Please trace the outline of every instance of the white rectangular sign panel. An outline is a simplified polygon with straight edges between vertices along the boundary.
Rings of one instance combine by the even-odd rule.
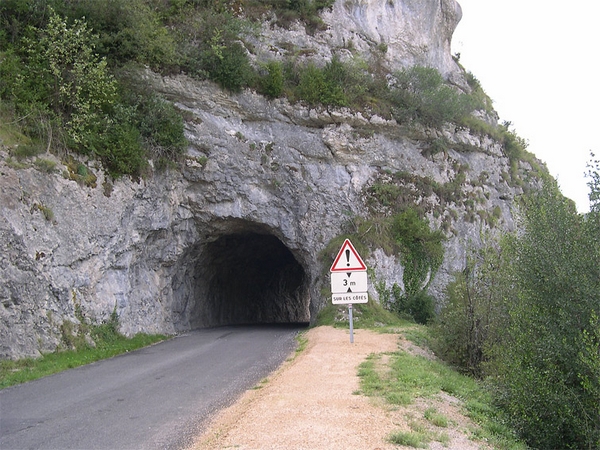
[[[361,293],[334,294],[332,296],[332,304],[345,304],[368,303],[368,295],[366,291]]]
[[[366,271],[356,271],[354,272],[331,272],[331,291],[333,294],[348,293],[367,292],[368,288],[368,279]]]

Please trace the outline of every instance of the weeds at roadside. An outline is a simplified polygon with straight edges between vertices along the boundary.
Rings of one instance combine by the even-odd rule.
[[[438,413],[436,409],[432,407],[425,409],[424,418],[428,421],[434,426],[444,428],[448,427],[448,420],[446,416],[442,414]]]
[[[288,357],[286,361],[289,362],[293,361],[297,356],[305,350],[308,343],[308,339],[306,337],[305,332],[299,332],[296,337],[295,339],[297,343],[297,346],[293,354],[289,357]]]
[[[263,378],[259,383],[252,388],[254,390],[258,390],[263,388],[269,381],[269,379],[267,378]]]
[[[158,342],[168,338],[163,335],[151,335],[140,333],[131,338],[126,337],[117,332],[113,332],[105,325],[92,326],[92,332],[95,336],[95,347],[85,346],[83,348],[60,351],[45,354],[39,358],[26,358],[18,360],[6,360],[0,361],[0,389],[30,381],[49,375],[111,357],[138,349]]]
[[[360,390],[354,393],[382,399],[391,411],[409,407],[413,409],[421,409],[420,418],[416,420],[412,415],[409,424],[411,431],[400,430],[391,434],[388,438],[391,443],[425,449],[429,442],[436,441],[448,446],[450,438],[447,433],[439,431],[456,425],[441,413],[433,405],[443,395],[449,395],[456,398],[462,413],[474,423],[470,428],[470,438],[488,443],[499,449],[525,449],[524,445],[516,441],[511,430],[506,426],[498,410],[493,406],[491,396],[473,379],[458,373],[444,363],[433,358],[409,353],[402,350],[387,355],[385,361],[380,354],[372,354],[359,366]],[[399,331],[412,341],[423,345],[429,340],[427,327],[411,325]]]

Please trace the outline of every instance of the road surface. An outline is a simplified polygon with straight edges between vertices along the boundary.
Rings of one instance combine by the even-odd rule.
[[[188,446],[211,415],[234,401],[242,392],[255,385],[275,369],[289,356],[296,346],[295,335],[302,328],[293,326],[255,326],[251,327],[224,327],[194,331],[187,334],[140,350],[27,383],[0,390],[0,449],[178,449]]]

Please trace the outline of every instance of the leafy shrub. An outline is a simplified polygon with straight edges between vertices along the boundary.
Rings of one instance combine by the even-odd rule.
[[[427,221],[419,216],[415,209],[407,209],[393,217],[391,231],[399,247],[401,260],[404,267],[404,274],[403,278],[406,296],[410,298],[414,297],[426,288],[443,261],[444,251],[443,245],[444,237],[440,231],[432,231]]]
[[[414,294],[405,296],[401,303],[401,307],[398,312],[407,314],[420,324],[428,324],[435,316],[435,301],[433,297],[428,294],[425,289],[423,289]]]
[[[147,163],[144,149],[141,144],[141,137],[140,132],[130,121],[131,117],[128,108],[122,107],[118,107],[115,112],[114,120],[109,127],[101,131],[98,137],[98,145],[95,149],[95,153],[99,156],[110,175],[116,178],[122,175],[140,176]],[[124,120],[118,120],[121,116]]]
[[[600,223],[594,211],[586,217],[578,215],[572,203],[561,195],[555,182],[546,179],[542,188],[523,199],[520,234],[506,236],[498,248],[485,249],[449,287],[449,302],[443,309],[437,325],[438,349],[442,355],[468,372],[486,376],[492,386],[498,403],[508,415],[511,423],[529,445],[535,448],[597,448],[600,441],[598,358],[600,343],[597,317],[600,303],[600,247],[598,239]]]
[[[70,141],[82,150],[90,150],[87,146],[87,135],[95,129],[98,123],[107,120],[104,111],[115,101],[116,83],[113,77],[109,74],[105,60],[100,60],[94,53],[91,34],[85,22],[76,20],[71,28],[55,13],[51,12],[47,26],[38,32],[38,39],[29,42],[28,50],[29,56],[29,67],[32,79],[39,84],[47,87],[50,108],[62,116]]]
[[[261,93],[270,98],[277,98],[282,95],[284,86],[284,72],[282,63],[274,61],[270,61],[265,66],[266,74],[259,81]]]
[[[437,354],[463,372],[478,377],[483,377],[485,373],[485,364],[490,358],[489,352],[491,345],[498,341],[500,333],[507,326],[508,320],[504,299],[510,286],[507,282],[505,254],[498,243],[491,241],[486,247],[472,252],[469,256],[464,270],[455,274],[454,281],[447,285],[447,300],[436,319],[433,327],[435,338],[434,348]]]
[[[208,74],[210,79],[216,82],[225,89],[235,92],[240,90],[251,82],[254,76],[253,70],[250,65],[247,53],[245,49],[241,44],[237,42],[226,44],[222,43],[218,32],[214,37],[209,48],[207,48],[202,56],[202,63],[204,68]]]
[[[287,65],[284,72],[286,86],[293,100],[302,100],[313,106],[319,105],[330,106],[351,106],[361,110],[368,103],[372,101],[372,95],[381,88],[376,81],[368,72],[367,66],[359,60],[353,60],[343,63],[336,55],[322,67],[318,67],[313,62],[300,66]]]
[[[208,78],[218,83],[221,87],[236,92],[254,82],[254,71],[250,64],[247,51],[241,43],[245,34],[254,32],[252,26],[246,21],[235,16],[230,10],[229,6],[224,4],[207,2],[207,5],[200,4],[197,8],[184,8],[176,19],[180,56],[180,65],[187,73],[200,78]]]
[[[88,25],[97,33],[96,42],[96,47],[100,54],[111,60],[115,64],[122,64],[129,61],[135,61],[141,64],[145,64],[155,69],[167,69],[178,64],[178,57],[176,49],[176,43],[172,35],[161,21],[158,8],[153,8],[150,2],[143,0],[75,0],[66,3],[62,9],[64,14],[73,19],[84,17]]]
[[[331,63],[328,63],[323,69],[311,62],[303,66],[294,68],[296,73],[290,80],[297,78],[297,84],[292,87],[296,99],[304,101],[312,106],[320,105],[333,106],[343,106],[347,104],[347,99],[344,93],[341,85],[335,75],[335,69],[331,70]]]
[[[135,116],[134,120],[136,123],[146,147],[153,155],[159,159],[165,159],[171,161],[176,161],[185,149],[186,141],[184,134],[184,125],[182,116],[171,103],[165,100],[156,94],[149,92],[145,95],[141,95],[136,98],[137,102]]]
[[[600,431],[596,407],[590,410],[590,394],[582,384],[579,374],[589,371],[589,367],[577,356],[586,350],[581,333],[593,334],[593,315],[598,313],[600,302],[600,249],[595,224],[577,214],[572,203],[561,195],[555,182],[546,181],[542,190],[530,195],[524,202],[522,233],[510,241],[511,271],[518,294],[509,307],[511,321],[502,344],[494,349],[494,368],[502,405],[509,412],[514,424],[530,444],[535,447],[591,448],[599,443]]]
[[[466,94],[461,93],[456,89],[446,84],[440,73],[432,68],[417,66],[394,73],[395,81],[390,91],[389,97],[393,105],[393,116],[401,123],[416,121],[432,127],[440,127],[447,122],[452,122],[456,123],[469,114],[476,108],[472,97]]]
[[[269,0],[263,1],[251,0],[246,7],[255,8],[258,3],[264,8],[265,4],[271,7],[274,11],[276,15],[280,26],[288,27],[292,22],[299,21],[304,22],[307,32],[311,33],[315,31],[323,28],[323,21],[319,18],[319,13],[322,9],[332,7],[336,0]]]
[[[74,19],[70,25],[65,19],[49,8],[46,20],[39,20],[43,27],[30,27],[20,35],[21,39],[0,57],[0,98],[13,102],[15,114],[22,116],[20,123],[23,131],[34,140],[28,145],[41,148],[40,142],[50,143],[55,148],[67,148],[83,154],[99,157],[113,176],[128,175],[140,176],[146,164],[146,150],[143,145],[160,158],[176,159],[185,147],[182,119],[172,105],[152,95],[137,97],[118,93],[119,83],[112,74],[106,60],[96,54],[96,44],[104,42],[102,37],[92,34],[88,24],[84,20]],[[143,1],[127,4],[119,0],[102,0],[98,2],[72,2],[67,5],[57,0],[57,6],[70,13],[87,8],[104,29],[101,20],[125,20],[111,15],[110,5],[125,14],[129,8],[142,8]],[[3,17],[4,21],[16,20],[16,17]],[[0,12],[8,14],[6,6]]]
[[[444,237],[440,231],[432,231],[426,219],[422,218],[415,209],[410,208],[378,221],[372,220],[354,220],[354,225],[360,233],[361,241],[397,254],[404,268],[403,280],[404,290],[396,282],[391,288],[387,288],[385,283],[376,286],[381,302],[386,308],[402,315],[409,316],[419,323],[428,323],[434,316],[434,299],[427,294],[427,288],[443,261],[444,251],[443,243]]]

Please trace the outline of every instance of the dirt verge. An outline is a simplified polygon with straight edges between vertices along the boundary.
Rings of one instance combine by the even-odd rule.
[[[483,443],[470,441],[468,437],[473,426],[468,419],[460,414],[460,401],[444,393],[433,399],[419,399],[409,406],[391,408],[380,400],[356,394],[359,389],[358,366],[371,354],[381,354],[397,351],[401,346],[408,351],[415,346],[396,334],[380,334],[366,330],[354,330],[354,344],[349,343],[349,331],[328,327],[317,327],[306,332],[307,348],[293,359],[287,361],[280,369],[254,389],[247,392],[233,405],[216,416],[206,431],[199,437],[192,448],[196,450],[233,448],[240,449],[345,449],[397,449],[402,447],[391,443],[386,439],[393,432],[414,430],[417,422],[419,427],[439,428],[425,422],[423,412],[428,408],[434,408],[448,418],[448,425],[433,432],[443,437],[440,442],[432,441],[428,447],[432,449],[480,449]]]

